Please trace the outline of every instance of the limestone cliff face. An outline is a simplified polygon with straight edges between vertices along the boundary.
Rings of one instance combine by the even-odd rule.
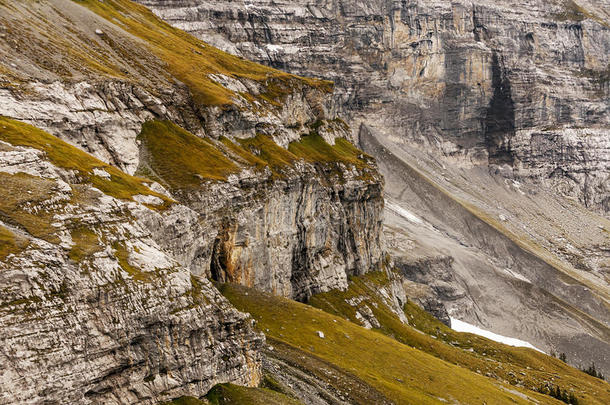
[[[193,39],[184,46],[190,47],[184,61],[192,69],[200,68],[202,76],[183,77],[175,58],[166,58],[165,52],[178,46],[171,42],[154,53],[142,55],[143,47],[92,7],[92,12],[72,2],[48,1],[37,6],[53,23],[46,28],[56,37],[69,36],[74,29],[83,37],[91,38],[103,51],[91,50],[87,57],[100,59],[99,52],[118,65],[125,79],[100,73],[97,64],[66,76],[64,71],[75,66],[56,67],[47,55],[42,41],[22,45],[17,18],[37,18],[33,11],[21,6],[7,14],[3,26],[11,28],[3,51],[9,60],[4,74],[6,86],[0,90],[0,114],[33,124],[132,174],[139,168],[150,169],[146,158],[150,153],[137,138],[145,121],[168,120],[200,137],[216,141],[227,138],[235,141],[265,135],[276,147],[285,148],[314,131],[331,147],[338,138],[349,138],[350,134],[345,125],[335,120],[331,97],[332,84],[316,80],[306,80],[234,58],[226,61],[228,57]],[[371,160],[368,169],[330,162],[300,161],[291,153],[280,176],[268,171],[255,171],[234,152],[229,158],[237,169],[226,179],[208,178],[206,173],[193,173],[202,181],[186,190],[169,186],[175,173],[155,174],[174,197],[197,212],[202,226],[178,237],[172,235],[175,224],[155,224],[157,240],[173,252],[174,256],[195,273],[255,286],[289,297],[303,299],[315,292],[346,286],[348,274],[361,274],[377,266],[381,259],[382,180]],[[136,18],[155,18],[144,9],[129,3],[130,11]],[[64,28],[64,17],[53,6],[65,6],[70,30]],[[159,26],[159,31],[166,36],[176,35],[168,26]],[[210,58],[215,58],[220,66],[202,68]],[[224,70],[226,65],[237,65],[237,70]],[[139,25],[129,32],[140,36]],[[244,73],[239,73],[240,64],[244,64]]]
[[[350,136],[347,126],[334,117],[330,82],[300,78],[228,55],[162,23],[143,7],[128,1],[113,2],[50,0],[33,3],[0,4],[0,116],[0,160],[1,191],[4,197],[0,203],[0,316],[3,368],[0,372],[0,402],[152,403],[185,395],[201,396],[217,382],[255,385],[259,382],[261,336],[253,331],[250,318],[231,307],[207,279],[237,282],[293,298],[305,299],[315,292],[346,287],[348,276],[376,269],[381,261],[382,178],[373,161],[344,139]],[[49,131],[48,135],[21,122]]]
[[[176,197],[200,214],[206,231],[196,248],[186,260],[195,274],[203,273],[214,280],[236,282],[295,299],[303,300],[315,293],[336,288],[343,289],[347,287],[347,276],[363,274],[380,266],[382,254],[380,237],[381,225],[380,213],[383,209],[382,184],[380,180],[362,180],[360,172],[345,170],[343,179],[338,179],[311,164],[301,163],[290,169],[282,179],[272,179],[267,175],[244,172],[225,183],[213,183],[195,192],[177,192]],[[160,231],[159,239],[165,238]]]
[[[195,277],[156,243],[145,223],[162,218],[185,224],[197,217],[195,213],[148,189],[137,180],[30,126],[2,118],[0,122],[0,187],[3,197],[0,207],[0,339],[3,347],[0,377],[0,403],[59,403],[152,404],[182,395],[204,395],[215,383],[231,381],[246,385],[257,385],[260,379],[260,348],[264,338],[252,329],[252,319],[233,308],[206,278]],[[70,152],[70,161],[62,160],[60,153]]]
[[[504,175],[541,183],[602,212],[608,212],[609,122],[610,113],[608,71],[610,50],[609,5],[602,1],[512,1],[499,3],[490,1],[460,2],[439,0],[430,2],[362,1],[272,2],[262,0],[233,2],[140,0],[163,19],[223,49],[290,72],[333,80],[336,84],[335,105],[356,122],[360,121],[391,134],[395,142],[414,144],[467,165],[490,164]]]

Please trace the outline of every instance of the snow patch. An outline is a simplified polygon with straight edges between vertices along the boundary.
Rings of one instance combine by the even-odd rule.
[[[475,334],[487,338],[491,340],[511,346],[520,347],[525,347],[533,349],[538,351],[544,353],[543,351],[537,348],[528,342],[518,339],[504,336],[482,329],[478,327],[451,317],[450,316],[451,324],[451,328],[458,332],[465,332]]]
[[[531,281],[527,278],[507,268],[503,270],[513,277],[520,280],[531,284]]]
[[[406,219],[411,222],[419,224],[423,223],[423,221],[409,211],[396,204],[386,201],[386,207],[398,215]]]

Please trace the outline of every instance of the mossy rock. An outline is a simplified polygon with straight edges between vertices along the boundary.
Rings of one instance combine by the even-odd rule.
[[[131,176],[114,167],[107,164],[79,149],[33,126],[5,117],[0,117],[0,140],[16,146],[24,146],[33,148],[44,152],[49,161],[56,166],[68,170],[72,170],[78,173],[82,183],[88,183],[108,195],[121,199],[132,200],[135,195],[153,195],[164,201],[164,206],[171,204],[171,200],[161,194],[151,191],[146,185],[146,180]],[[109,174],[111,178],[101,177],[94,174],[94,169],[102,169]]]

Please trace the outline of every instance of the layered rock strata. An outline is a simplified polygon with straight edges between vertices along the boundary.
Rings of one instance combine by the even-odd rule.
[[[204,395],[215,383],[231,381],[254,387],[260,381],[260,346],[265,339],[252,328],[252,319],[232,307],[207,279],[193,276],[155,242],[145,224],[153,218],[173,218],[176,223],[196,219],[195,213],[150,190],[133,178],[38,130],[12,120],[0,119],[0,188],[4,197],[0,205],[0,285],[0,340],[3,346],[0,376],[0,403],[61,403],[152,404],[186,394]],[[71,152],[67,164],[58,153]],[[40,144],[37,149],[23,144]]]
[[[610,49],[610,7],[604,1],[512,1],[499,4],[490,1],[462,2],[440,0],[431,2],[361,1],[335,2],[271,2],[263,0],[233,2],[140,0],[166,21],[230,52],[297,74],[326,78],[336,83],[335,105],[347,115],[356,129],[359,122],[374,124],[393,133],[395,142],[407,143],[467,165],[492,164],[507,176],[537,182],[577,199],[585,206],[608,213],[609,121],[610,113],[608,72]]]

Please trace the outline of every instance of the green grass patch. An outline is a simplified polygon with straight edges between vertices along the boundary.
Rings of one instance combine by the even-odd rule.
[[[559,21],[568,21],[581,22],[586,19],[590,19],[595,21],[607,27],[610,26],[607,21],[605,21],[597,15],[586,9],[578,4],[572,0],[563,0],[563,9],[561,12],[554,15],[554,18]]]
[[[406,304],[404,310],[410,325],[404,324],[384,303],[378,293],[379,288],[389,283],[388,277],[383,271],[350,278],[350,287],[345,292],[336,290],[312,296],[310,304],[329,313],[357,322],[356,310],[365,305],[369,307],[381,325],[378,331],[404,344],[443,360],[474,372],[479,372],[501,381],[507,381],[514,385],[518,384],[535,391],[554,376],[560,375],[562,388],[573,390],[581,400],[592,401],[584,403],[606,403],[610,398],[610,389],[607,384],[598,382],[578,370],[567,365],[559,360],[530,349],[507,346],[476,335],[456,332],[449,328],[411,301]],[[345,300],[359,298],[360,302],[356,308],[352,307]]]
[[[296,156],[304,159],[309,162],[342,163],[352,165],[360,168],[369,167],[365,159],[364,161],[364,153],[351,144],[350,142],[342,138],[337,138],[334,145],[330,145],[318,134],[314,132],[301,138],[299,142],[292,142],[289,146],[288,150]]]
[[[106,194],[121,199],[132,200],[134,195],[152,195],[162,199],[164,203],[164,207],[171,204],[171,200],[164,196],[150,190],[145,184],[145,180],[131,176],[101,161],[73,146],[39,129],[24,123],[4,117],[0,117],[0,140],[4,141],[13,145],[31,147],[44,152],[51,163],[61,168],[76,171],[81,177],[81,181],[89,183]],[[103,169],[110,175],[110,180],[93,174],[94,168]]]
[[[356,376],[398,403],[438,404],[443,402],[440,398],[451,402],[499,404],[514,403],[530,403],[519,395],[500,389],[500,383],[439,359],[422,351],[412,348],[376,331],[365,329],[340,317],[300,303],[258,292],[240,286],[225,285],[220,287],[224,295],[240,310],[248,312],[257,320],[259,328],[271,338],[312,354]],[[544,396],[534,392],[527,392],[528,396],[544,401]],[[324,339],[318,337],[318,330],[326,334]],[[523,393],[522,389],[512,387],[511,389]]]
[[[342,175],[342,168],[338,167],[339,163],[350,166],[354,166],[360,170],[373,169],[367,160],[367,156],[345,139],[341,138],[336,139],[335,145],[329,145],[318,133],[312,133],[303,137],[299,141],[291,142],[287,150],[276,144],[269,136],[260,134],[252,138],[237,140],[240,145],[257,158],[268,166],[276,177],[283,177],[287,168],[293,168],[296,161],[303,160],[309,163],[323,165],[327,168],[331,168],[331,172],[338,175]]]
[[[141,142],[140,164],[137,173],[158,181],[173,190],[185,190],[200,187],[204,181],[226,181],[228,176],[247,167],[261,170],[265,167],[269,167],[273,178],[283,178],[295,165],[299,160],[322,165],[331,172],[341,176],[344,170],[338,163],[356,167],[360,170],[375,170],[368,162],[366,155],[344,139],[337,139],[336,145],[330,145],[318,134],[307,135],[297,142],[292,142],[287,150],[278,145],[268,135],[258,134],[254,138],[238,139],[234,142],[224,137],[217,141],[197,136],[168,121],[149,121],[144,124],[138,138]]]
[[[260,160],[265,162],[275,175],[281,176],[287,167],[292,167],[295,161],[299,158],[289,151],[276,144],[270,137],[258,133],[254,138],[242,139],[238,139],[237,142],[250,153],[254,155]]]
[[[212,180],[225,181],[229,174],[238,172],[240,168],[217,148],[211,140],[198,137],[168,121],[149,121],[144,124],[138,138],[141,142],[142,155],[141,166],[138,170],[149,170],[156,178],[160,178],[170,189],[187,189],[199,187],[204,180]]]
[[[45,240],[52,243],[59,243],[59,239],[56,233],[56,229],[51,225],[53,221],[53,213],[50,209],[35,211],[31,207],[39,206],[45,203],[53,193],[52,191],[55,186],[55,182],[26,174],[22,173],[12,174],[4,173],[0,173],[0,193],[3,195],[0,199],[0,217],[4,221],[12,225],[19,227],[34,236]]]
[[[168,402],[161,403],[160,405],[208,405],[208,401],[203,401],[195,397],[189,396],[183,396],[172,401]]]
[[[68,255],[70,259],[77,263],[78,263],[89,257],[95,253],[103,250],[103,246],[101,245],[98,237],[94,231],[89,227],[84,225],[80,225],[71,230],[71,236],[73,243]]]
[[[221,137],[220,141],[234,158],[242,163],[250,166],[254,166],[260,169],[268,165],[267,163],[250,152],[242,147],[236,144],[229,139],[225,137]]]
[[[251,404],[280,405],[302,405],[302,403],[278,392],[265,388],[252,388],[234,385],[235,384],[219,384],[212,388],[205,397],[211,405],[247,405]]]

